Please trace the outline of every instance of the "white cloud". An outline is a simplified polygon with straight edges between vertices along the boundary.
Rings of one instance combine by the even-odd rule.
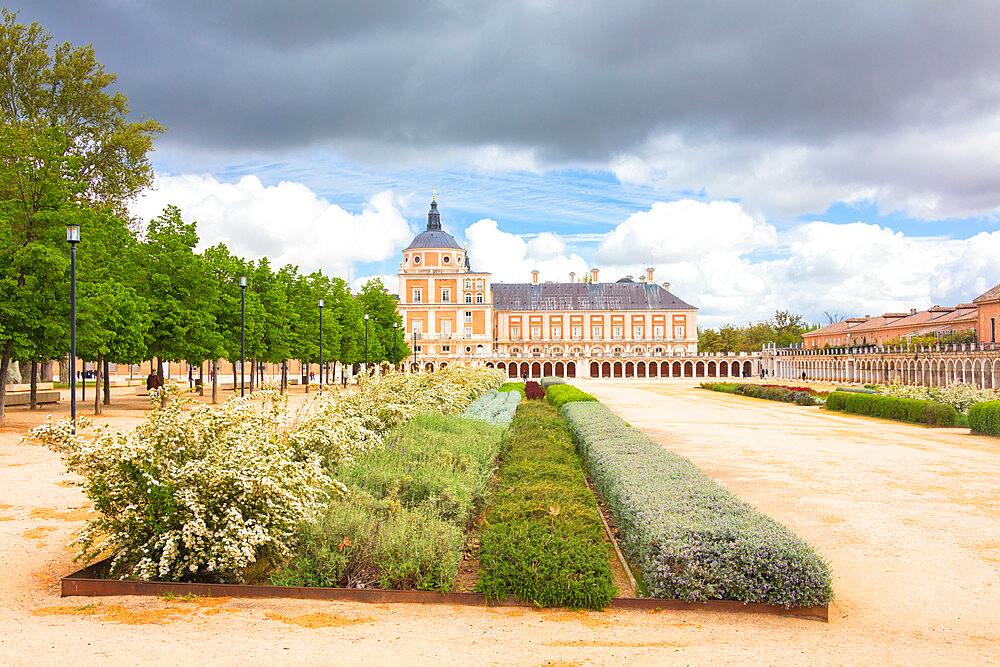
[[[555,234],[546,231],[526,241],[523,237],[500,230],[496,221],[489,219],[482,219],[471,225],[464,232],[469,242],[468,248],[472,269],[492,272],[494,281],[513,282],[531,282],[531,270],[539,270],[539,281],[567,281],[572,270],[581,280],[588,267],[586,261],[577,253],[567,253],[565,241]]]
[[[267,256],[275,267],[293,263],[305,271],[321,269],[328,273],[346,277],[355,262],[378,262],[396,256],[413,234],[392,191],[384,191],[371,196],[360,213],[351,213],[321,198],[303,184],[284,181],[266,188],[256,176],[246,176],[236,183],[223,183],[207,175],[157,176],[153,188],[145,192],[133,205],[132,212],[146,221],[159,215],[165,206],[172,204],[179,207],[185,220],[197,220],[201,249],[222,242],[236,255],[252,258]]]
[[[356,294],[361,291],[365,284],[371,280],[376,279],[380,279],[390,294],[398,294],[398,290],[399,282],[398,275],[380,274],[374,274],[352,278],[350,286],[354,294]]]

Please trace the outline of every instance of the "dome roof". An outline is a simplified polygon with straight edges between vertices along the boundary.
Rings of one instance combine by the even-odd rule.
[[[437,202],[433,198],[428,216],[428,221],[426,230],[418,234],[404,250],[419,249],[426,248],[463,250],[453,236],[441,229],[440,215],[437,209]]]

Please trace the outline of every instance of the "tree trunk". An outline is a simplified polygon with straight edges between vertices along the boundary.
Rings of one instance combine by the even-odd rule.
[[[280,390],[281,395],[285,395],[287,392],[287,359],[281,361],[281,365]]]
[[[234,390],[234,395],[239,392],[240,388],[238,383],[239,381],[237,375],[237,370],[234,361],[232,365],[233,370]]]
[[[164,375],[162,359],[157,357],[156,362],[157,360],[157,373],[161,386],[164,382]]]
[[[30,374],[31,372],[30,383],[29,410],[38,410],[37,395],[38,365],[37,360],[32,360],[30,367]]]
[[[204,365],[204,360],[199,365],[198,388],[198,393],[200,396],[204,396],[204,379],[203,375]]]
[[[103,363],[104,391],[104,397],[103,402],[106,406],[111,404],[110,384],[109,369],[109,362],[106,358]]]
[[[95,380],[94,403],[94,415],[96,416],[101,414],[100,388],[101,384],[101,374],[103,363],[103,355],[98,353],[95,365]]]
[[[249,393],[252,394],[254,390],[255,383],[256,367],[256,362],[254,358],[251,358],[251,365],[249,381]]]
[[[54,362],[51,360],[45,362],[41,365],[40,382],[53,382],[53,370]]]
[[[160,406],[162,408],[166,406],[166,397],[164,380],[163,363],[161,358],[157,357],[157,373],[160,380],[160,387],[159,387],[161,394]]]
[[[305,360],[303,376],[303,380],[305,387],[305,393],[308,394],[309,392],[309,372],[310,370],[308,360]]]
[[[212,381],[212,405],[217,403],[218,375],[218,367],[217,360],[213,358],[211,367]]]

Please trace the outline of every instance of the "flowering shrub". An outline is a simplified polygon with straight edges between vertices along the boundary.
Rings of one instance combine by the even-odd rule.
[[[553,385],[560,385],[565,384],[565,380],[563,378],[552,376],[545,376],[540,379],[540,384],[543,389],[547,389]]]
[[[691,461],[671,453],[642,432],[628,426],[600,402],[574,402],[561,408],[595,485],[609,509],[622,538],[622,548],[642,569],[644,582],[651,596],[692,600],[720,599],[794,606],[826,605],[834,598],[828,565],[806,544],[785,527],[753,509],[702,472]]]
[[[540,400],[545,397],[545,392],[537,382],[529,381],[525,385],[525,397],[529,400]]]
[[[521,395],[517,392],[502,392],[492,389],[471,403],[462,413],[462,417],[481,421],[504,428],[511,424],[517,407],[521,400]]]
[[[550,386],[546,391],[546,398],[551,405],[558,409],[564,404],[575,401],[595,401],[597,399],[591,395],[573,386],[563,384]]]
[[[844,392],[831,393],[826,402],[826,409],[846,412],[915,423],[927,424],[933,426],[954,426],[958,420],[958,413],[952,406],[934,401],[901,398],[871,394]]]
[[[880,385],[875,390],[879,395],[928,401],[934,401],[946,404],[965,414],[969,414],[969,409],[977,403],[1000,400],[1000,392],[987,389],[980,389],[964,383],[955,383],[941,387],[928,387],[917,385],[894,384]]]
[[[979,403],[972,406],[969,411],[969,424],[973,432],[992,435],[1000,435],[1000,401],[985,402]]]
[[[30,437],[61,453],[70,469],[84,477],[84,490],[98,513],[87,524],[77,541],[82,559],[89,560],[105,552],[112,555],[111,574],[124,578],[182,580],[242,581],[246,569],[258,561],[275,561],[289,556],[291,539],[296,524],[318,514],[325,489],[340,492],[344,489],[324,472],[318,456],[291,447],[284,423],[286,401],[274,391],[264,391],[245,398],[234,398],[215,409],[199,405],[184,413],[180,387],[174,382],[164,390],[169,401],[161,408],[159,392],[151,392],[152,412],[133,431],[119,434],[98,428],[92,438],[71,434],[67,422],[49,423],[32,430]]]
[[[811,389],[795,387],[790,388],[779,385],[761,385],[749,383],[736,384],[732,383],[706,383],[700,384],[703,388],[762,399],[793,403],[800,405],[815,405],[821,402],[818,398],[814,397]]]
[[[473,399],[489,389],[499,387],[506,377],[502,371],[486,367],[472,368],[455,366],[442,369],[432,373],[391,373],[379,376],[360,376],[358,391],[345,394],[334,392],[317,393],[301,410],[291,438],[302,450],[318,452],[328,467],[332,468],[353,455],[380,444],[385,433],[418,414],[454,414],[463,411]]]

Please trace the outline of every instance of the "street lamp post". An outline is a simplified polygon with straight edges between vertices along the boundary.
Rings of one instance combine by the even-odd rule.
[[[365,372],[368,373],[368,330],[369,314],[365,312],[364,316],[365,328]]]
[[[318,302],[319,312],[319,326],[320,330],[319,349],[319,360],[320,364],[319,371],[319,383],[322,390],[323,385],[323,371],[324,367],[323,354],[323,314],[324,300],[320,298]]]
[[[76,246],[80,241],[80,225],[67,225],[66,238],[71,247],[71,315],[70,320],[71,346],[69,364],[70,385],[71,393],[71,424],[72,434],[76,433],[76,388],[75,375],[76,343]]]
[[[394,321],[393,325],[394,333],[394,367],[398,367],[397,338],[398,340],[398,323]]]
[[[416,343],[417,339],[417,332],[414,328],[413,335],[413,343],[412,350],[414,361],[414,363],[417,367],[418,372],[419,370],[419,363],[417,360],[417,347]]]
[[[240,385],[241,397],[245,395],[244,376],[244,370],[246,354],[245,349],[245,291],[247,284],[247,278],[244,274],[239,277],[239,284],[241,288],[241,345],[240,376]]]

